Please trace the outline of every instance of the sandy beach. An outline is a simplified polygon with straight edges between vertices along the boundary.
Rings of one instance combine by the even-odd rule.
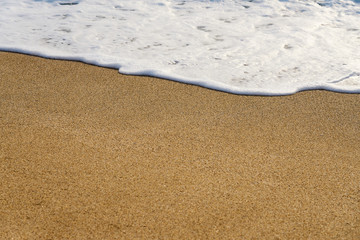
[[[0,52],[0,239],[360,239],[360,94],[346,94],[323,91],[307,91],[288,96],[268,97],[234,95],[176,82],[148,77],[120,75],[117,70],[97,67],[77,62],[51,60],[19,54]]]

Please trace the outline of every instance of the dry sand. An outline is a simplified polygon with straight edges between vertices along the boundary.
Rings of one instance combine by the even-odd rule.
[[[121,75],[117,71],[74,62],[50,60],[18,54],[0,52],[0,239],[244,239],[360,239],[360,94],[344,94],[322,91],[308,91],[289,96],[272,97],[238,96],[155,78]]]

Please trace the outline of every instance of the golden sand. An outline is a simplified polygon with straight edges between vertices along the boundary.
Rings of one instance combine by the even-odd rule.
[[[156,78],[120,75],[117,71],[75,62],[51,60],[18,54],[0,52],[0,239],[360,239],[360,94],[344,94],[322,91],[308,91],[289,96],[273,97],[239,96]]]

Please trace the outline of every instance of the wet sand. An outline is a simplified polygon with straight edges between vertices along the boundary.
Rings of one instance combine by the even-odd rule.
[[[0,235],[2,239],[360,239],[360,94],[345,94],[323,91],[305,91],[290,96],[268,97],[234,95],[156,78],[120,75],[117,71],[76,62],[52,60],[18,54],[0,52]]]

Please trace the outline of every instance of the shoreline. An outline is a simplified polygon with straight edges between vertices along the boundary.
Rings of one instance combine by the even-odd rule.
[[[360,94],[347,94],[316,90],[300,92],[292,95],[267,97],[230,94],[191,85],[151,77],[122,75],[116,70],[98,67],[78,62],[45,59],[23,54],[0,52],[0,173],[1,177],[0,220],[1,236],[11,239],[80,238],[108,239],[127,238],[171,238],[175,239],[208,238],[222,239],[277,238],[353,239],[360,235],[359,201],[360,197],[360,149]]]
[[[199,87],[209,90],[215,91],[223,93],[244,96],[274,97],[288,96],[296,94],[301,92],[314,91],[325,91],[337,93],[348,94],[360,94],[360,90],[349,90],[339,89],[331,87],[322,86],[317,86],[298,88],[298,90],[290,91],[286,93],[284,92],[270,93],[272,92],[263,92],[255,90],[244,90],[240,91],[236,90],[225,90],[229,87],[209,87],[209,84],[201,83],[195,80],[186,81],[180,79],[182,78],[168,76],[163,74],[155,75],[124,73],[119,71],[119,66],[121,65],[116,64],[100,65],[93,62],[95,61],[88,61],[82,60],[78,58],[72,57],[53,57],[50,55],[44,55],[37,52],[16,50],[3,48],[0,51],[1,52],[13,54],[18,54],[33,57],[37,57],[48,60],[65,61],[80,63],[101,68],[113,70],[117,70],[120,75],[127,76],[146,77],[150,78],[161,79],[161,80],[175,82],[187,85]],[[355,71],[344,78],[332,82],[339,82],[349,77],[358,75]]]

